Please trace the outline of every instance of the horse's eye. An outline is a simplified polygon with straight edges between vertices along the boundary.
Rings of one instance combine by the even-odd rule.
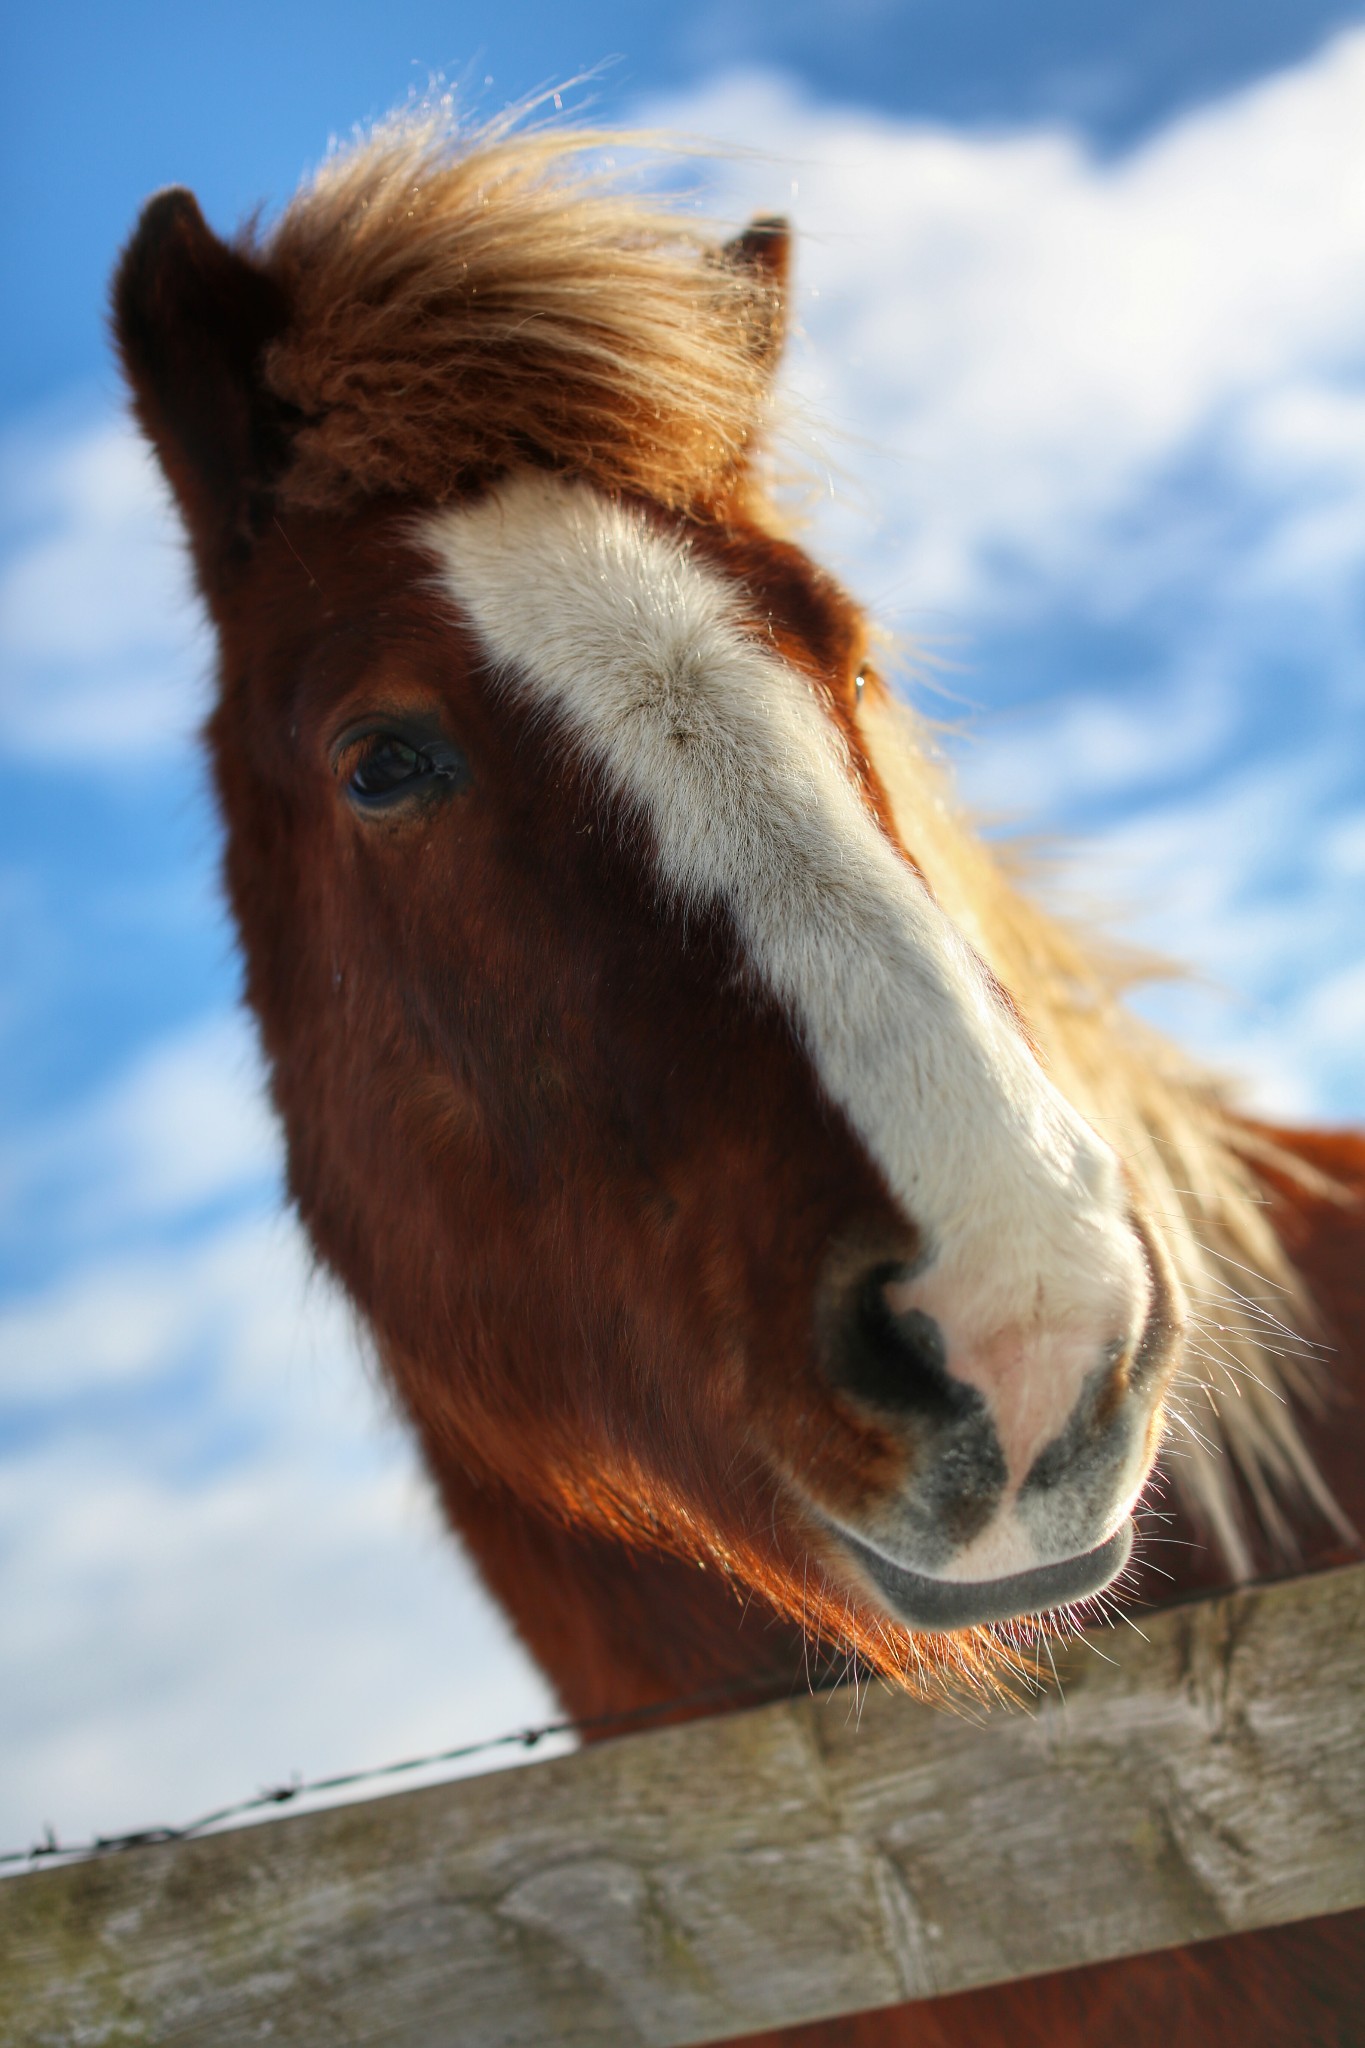
[[[363,813],[404,808],[410,800],[433,798],[465,788],[469,781],[469,766],[461,750],[439,729],[425,722],[406,731],[365,725],[340,738],[332,762],[351,803]]]
[[[378,734],[350,775],[349,786],[351,793],[363,801],[373,802],[382,800],[437,772],[429,756],[396,736]]]

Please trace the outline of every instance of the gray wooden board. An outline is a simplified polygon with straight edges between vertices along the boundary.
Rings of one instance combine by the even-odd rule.
[[[1188,1605],[1142,1620],[1147,1640],[1122,1625],[1071,1645],[1057,1660],[1065,1695],[972,1722],[882,1692],[804,1699],[621,1739],[553,1762],[22,1876],[0,1885],[0,2040],[7,2044],[391,2044],[391,2048],[590,2048],[693,2042],[1003,1980],[1365,1904],[1365,1629],[1365,1565]]]

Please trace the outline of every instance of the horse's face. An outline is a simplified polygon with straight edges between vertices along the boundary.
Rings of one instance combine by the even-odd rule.
[[[776,1519],[903,1619],[949,1625],[1082,1594],[1123,1563],[1127,1512],[1148,1468],[1170,1351],[1171,1301],[1128,1211],[1117,1161],[1045,1080],[1010,1004],[938,910],[889,824],[875,769],[860,740],[864,675],[850,609],[795,551],[752,536],[705,535],[563,482],[526,477],[442,513],[292,525],[264,542],[223,618],[227,690],[214,723],[233,890],[290,1144],[294,1191],[318,1244],[360,1301],[429,1433],[538,1499],[746,1540]]]
[[[442,511],[263,520],[246,549],[183,480],[190,454],[140,394],[190,518],[222,640],[223,693],[212,727],[233,898],[289,1145],[291,1185],[315,1242],[363,1308],[431,1450],[544,1505],[719,1557],[820,1558],[833,1580],[881,1612],[937,1629],[1039,1609],[1094,1591],[1128,1556],[1128,1514],[1153,1457],[1180,1316],[1152,1226],[1132,1216],[1119,1162],[1050,1084],[1008,999],[939,909],[893,828],[868,742],[856,618],[800,555],[753,532],[701,527],[540,474],[517,475]]]

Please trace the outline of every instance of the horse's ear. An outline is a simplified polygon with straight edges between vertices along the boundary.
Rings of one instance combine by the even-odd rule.
[[[780,217],[756,218],[743,232],[724,245],[721,254],[728,266],[745,276],[752,284],[752,348],[764,371],[775,370],[786,336],[791,241],[789,223]]]
[[[211,592],[247,552],[269,511],[273,485],[288,456],[287,410],[266,391],[262,376],[262,352],[287,323],[288,307],[281,289],[259,266],[211,233],[191,192],[173,187],[149,200],[120,262],[113,284],[113,329],[138,416],[185,514],[204,586]]]

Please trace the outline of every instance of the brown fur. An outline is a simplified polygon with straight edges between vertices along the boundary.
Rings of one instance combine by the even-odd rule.
[[[209,736],[228,835],[227,879],[289,1151],[290,1190],[316,1247],[365,1314],[456,1529],[572,1713],[589,1716],[670,1701],[725,1683],[800,1686],[820,1658],[847,1656],[918,1689],[1011,1684],[1015,1652],[991,1631],[928,1639],[885,1622],[847,1591],[781,1485],[783,1460],[849,1506],[897,1482],[907,1446],[849,1405],[814,1367],[811,1335],[831,1273],[905,1230],[859,1143],[821,1095],[785,1020],[751,980],[727,923],[659,903],[638,832],[542,734],[518,729],[409,541],[410,513],[531,462],[639,496],[734,580],[754,628],[807,673],[845,737],[867,798],[1015,1003],[1058,1083],[1119,1142],[1139,1204],[1213,1290],[1244,1263],[1269,1273],[1339,1346],[1328,1375],[1344,1404],[1300,1413],[1311,1455],[1258,1396],[1237,1476],[1194,1490],[1222,1540],[1222,1562],[1177,1502],[1173,1526],[1152,1520],[1135,1587],[1188,1586],[1274,1563],[1287,1525],[1311,1562],[1341,1555],[1349,1537],[1329,1493],[1362,1509],[1365,1142],[1268,1132],[1235,1118],[1219,1090],[1122,1015],[1119,970],[1039,913],[962,825],[915,729],[887,740],[890,702],[871,680],[863,719],[853,711],[864,629],[845,597],[772,531],[755,458],[783,277],[780,236],[760,230],[725,253],[577,169],[579,143],[499,133],[463,150],[428,130],[396,129],[329,165],[268,238],[226,249],[182,192],[151,202],[116,281],[116,326],[137,409],[180,498],[221,646],[221,689]],[[470,799],[362,824],[338,797],[336,748],[349,720],[437,714],[471,761]],[[800,2040],[994,2039],[1047,1995],[1025,1986],[952,2014],[803,2033]],[[1235,1357],[1271,1365],[1254,1304],[1231,1334]]]

